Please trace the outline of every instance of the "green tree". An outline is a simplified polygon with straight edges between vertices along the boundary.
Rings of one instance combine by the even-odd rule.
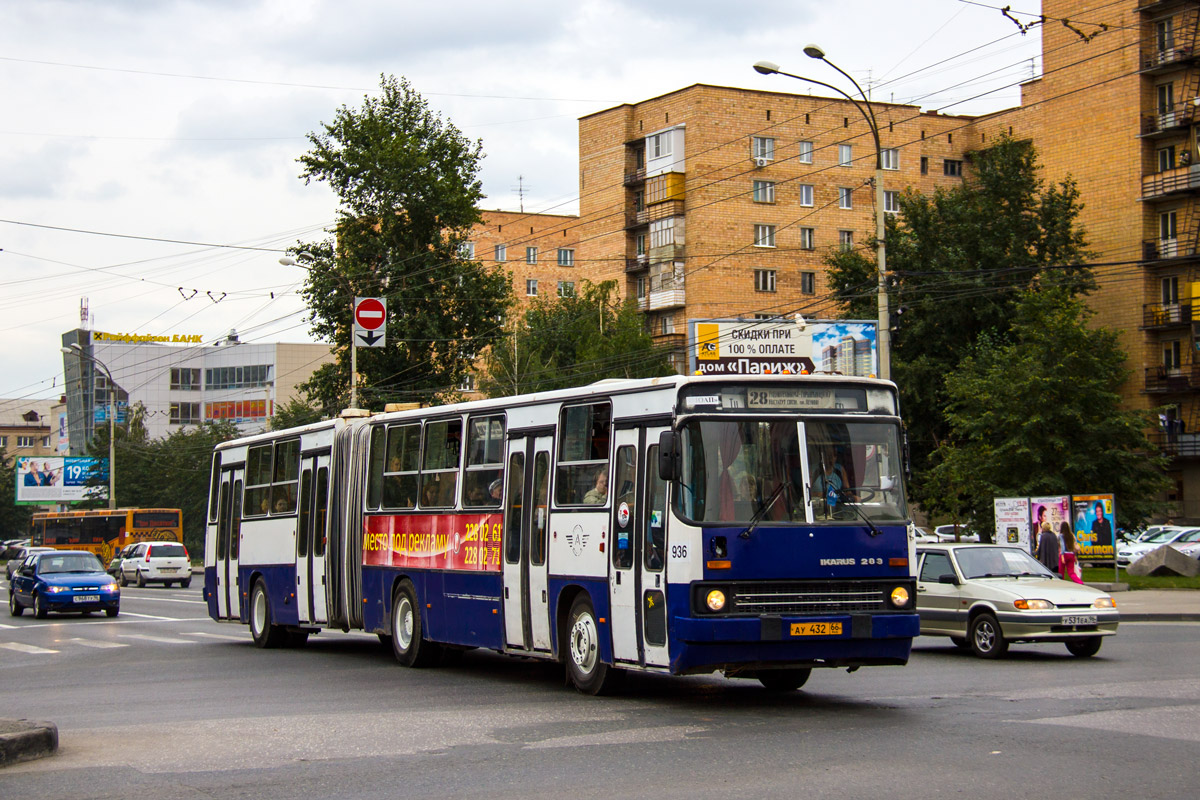
[[[564,297],[535,300],[521,318],[514,322],[508,334],[494,344],[487,355],[479,389],[491,397],[577,386],[607,378],[635,378],[668,375],[672,370],[665,351],[656,348],[634,301],[619,302],[616,296],[616,281],[605,281],[597,284],[582,280],[579,293]]]
[[[294,397],[289,401],[276,407],[274,415],[269,422],[269,430],[276,431],[309,424],[320,421],[324,418],[319,410],[301,397]]]
[[[0,502],[0,539],[23,537],[29,534],[29,524],[33,511],[32,507],[24,505],[17,505],[15,501],[17,481],[16,457],[10,459],[4,448],[0,446],[0,492],[3,492],[4,500]]]
[[[908,428],[914,471],[913,494],[926,508],[937,501],[940,488],[925,481],[931,455],[948,435],[946,378],[985,334],[1003,336],[1008,330],[1022,292],[1032,286],[1061,287],[1072,295],[1092,290],[1095,281],[1085,262],[1090,256],[1078,218],[1082,206],[1074,183],[1070,178],[1047,187],[1040,177],[1036,151],[1029,142],[1004,138],[991,146],[969,154],[971,173],[961,186],[924,195],[908,190],[899,197],[900,214],[888,216],[886,232],[890,303],[898,328],[892,332],[892,377],[899,387]],[[872,249],[832,253],[828,259],[831,286],[847,317],[874,319],[877,315],[876,268]]]
[[[313,334],[336,345],[337,360],[318,369],[303,388],[325,416],[333,415],[348,403],[350,378],[351,310],[354,296],[387,296],[387,347],[358,349],[359,405],[376,407],[387,401],[430,401],[453,392],[469,371],[479,351],[499,334],[511,293],[508,275],[467,258],[461,250],[472,226],[479,221],[481,143],[467,140],[451,123],[429,109],[425,100],[403,79],[384,76],[378,97],[367,97],[360,108],[341,107],[319,133],[309,133],[310,150],[299,158],[303,180],[326,182],[340,199],[336,237],[298,245],[293,252],[311,254],[305,288]]]
[[[935,453],[927,509],[975,519],[985,531],[991,529],[993,497],[1066,494],[1081,492],[1113,492],[1122,525],[1138,525],[1159,508],[1156,496],[1166,488],[1165,459],[1157,455],[1145,434],[1151,422],[1149,413],[1121,409],[1120,386],[1128,374],[1116,331],[1088,326],[1089,311],[1081,299],[1060,287],[1023,292],[1014,308],[1011,329],[1005,336],[986,334],[946,379],[948,439]]]

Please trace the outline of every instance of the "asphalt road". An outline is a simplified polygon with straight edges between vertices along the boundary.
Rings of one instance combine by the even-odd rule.
[[[801,692],[773,696],[755,682],[634,675],[616,698],[589,698],[565,687],[561,668],[487,653],[468,653],[460,667],[410,670],[399,667],[373,636],[322,632],[303,650],[258,651],[242,627],[210,621],[194,584],[192,589],[124,589],[120,618],[0,618],[0,680],[5,716],[49,719],[60,727],[59,754],[0,770],[0,797],[162,798],[653,797],[1001,798],[1054,796],[1070,798],[1179,798],[1196,796],[1200,729],[1200,624],[1126,623],[1094,659],[1074,659],[1062,645],[1014,645],[1007,660],[984,663],[940,639],[920,639],[908,667],[816,672]]]

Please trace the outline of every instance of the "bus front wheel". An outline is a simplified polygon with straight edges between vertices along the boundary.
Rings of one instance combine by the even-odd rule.
[[[599,695],[607,693],[613,689],[620,673],[617,669],[601,662],[598,647],[600,639],[596,616],[591,602],[587,595],[581,594],[573,601],[568,618],[566,636],[566,663],[569,679],[579,692],[590,695]]]
[[[793,669],[765,670],[758,673],[757,678],[764,688],[773,692],[785,692],[794,691],[805,685],[811,674],[811,668],[795,668]]]
[[[393,596],[390,626],[390,636],[393,653],[397,660],[405,666],[417,668],[429,666],[437,662],[439,655],[437,644],[424,639],[420,614],[416,599],[415,588],[410,581],[404,580],[397,587]]]
[[[263,581],[258,579],[255,583],[251,594],[249,616],[249,622],[253,640],[256,646],[260,648],[275,648],[282,645],[286,636],[286,631],[280,626],[272,624],[269,599]]]

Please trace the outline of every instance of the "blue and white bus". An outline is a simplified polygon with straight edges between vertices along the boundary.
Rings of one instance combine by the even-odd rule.
[[[249,624],[255,643],[262,647],[301,644],[321,628],[375,632],[407,666],[422,666],[473,647],[563,662],[579,691],[600,694],[625,670],[754,678],[773,690],[803,686],[813,668],[904,665],[918,631],[897,394],[890,382],[832,375],[797,376],[685,376],[599,383],[575,389],[338,419],[225,442],[214,453],[205,556],[205,598],[212,618]]]

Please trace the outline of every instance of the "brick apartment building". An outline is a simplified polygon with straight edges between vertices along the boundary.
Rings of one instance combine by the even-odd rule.
[[[658,343],[675,345],[677,368],[686,366],[687,320],[701,318],[766,318],[800,313],[808,317],[833,315],[823,263],[831,247],[865,247],[874,228],[875,145],[869,127],[859,111],[846,100],[698,84],[662,96],[601,111],[580,119],[580,248],[586,255],[590,276],[618,280],[628,295],[636,298]],[[926,193],[961,181],[967,138],[960,133],[971,118],[942,116],[907,105],[873,103],[884,150],[886,208],[893,211],[899,192],[910,186]]]
[[[563,215],[484,210],[482,223],[474,227],[466,246],[466,256],[487,266],[503,269],[511,275],[514,296],[521,306],[534,299],[575,294],[580,276],[592,279],[588,268],[582,269],[578,258],[578,218],[573,215]]]

